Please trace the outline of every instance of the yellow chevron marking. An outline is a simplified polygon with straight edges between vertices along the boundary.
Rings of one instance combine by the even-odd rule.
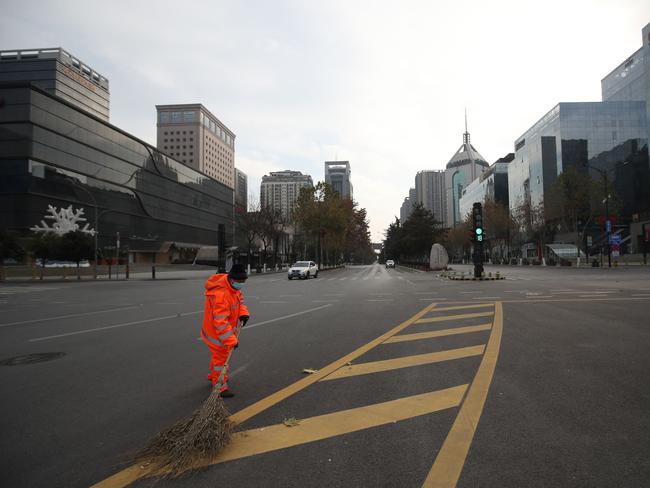
[[[322,381],[334,380],[354,376],[374,373],[409,367],[480,355],[483,354],[485,345],[473,346],[443,351],[409,356],[392,359],[369,362],[344,366],[323,379]]]

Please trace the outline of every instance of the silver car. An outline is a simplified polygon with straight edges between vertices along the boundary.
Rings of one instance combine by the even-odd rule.
[[[290,280],[294,278],[304,279],[308,279],[311,277],[317,278],[318,274],[318,266],[312,261],[298,261],[291,266],[288,271],[288,279]]]

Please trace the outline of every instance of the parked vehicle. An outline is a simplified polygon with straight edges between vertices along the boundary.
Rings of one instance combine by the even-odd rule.
[[[288,270],[288,279],[290,280],[294,278],[304,279],[308,279],[311,277],[317,278],[318,274],[318,266],[312,261],[298,261],[291,266]]]
[[[385,265],[387,269],[388,268],[395,268],[395,262],[392,260],[387,260]]]

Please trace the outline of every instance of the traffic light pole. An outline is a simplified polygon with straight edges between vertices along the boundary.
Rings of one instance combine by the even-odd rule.
[[[473,204],[472,212],[473,224],[473,232],[472,237],[474,250],[473,254],[474,272],[474,278],[481,278],[483,274],[483,252],[484,232],[482,216],[482,205],[479,201]]]

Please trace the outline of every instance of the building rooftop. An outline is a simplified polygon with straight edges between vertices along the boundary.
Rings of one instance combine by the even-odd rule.
[[[4,50],[0,51],[0,63],[13,62],[19,61],[26,62],[55,59],[66,65],[91,82],[107,91],[109,90],[109,80],[80,60],[58,46],[57,48],[40,48],[36,49]]]

